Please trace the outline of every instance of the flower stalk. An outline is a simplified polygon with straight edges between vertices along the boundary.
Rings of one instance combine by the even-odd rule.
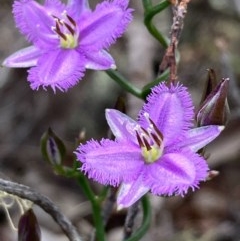
[[[151,1],[147,0],[142,0],[145,12],[144,13],[144,23],[148,30],[152,35],[155,39],[157,39],[162,46],[166,49],[168,46],[168,40],[164,36],[155,26],[152,21],[155,15],[159,14],[162,11],[167,8],[170,4],[171,3],[167,0],[163,1],[158,4],[154,6],[153,7]]]
[[[142,92],[141,90],[134,86],[124,77],[118,71],[114,70],[106,70],[107,75],[110,77],[116,82],[125,90],[138,98],[143,99]]]

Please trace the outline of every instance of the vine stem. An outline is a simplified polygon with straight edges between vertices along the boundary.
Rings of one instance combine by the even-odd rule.
[[[154,6],[152,6],[151,1],[147,0],[142,0],[145,12],[144,15],[144,23],[148,30],[160,43],[165,49],[167,48],[169,44],[167,40],[159,30],[158,32],[158,30],[152,22],[153,19],[155,15],[162,11],[170,5],[170,2],[167,0],[163,1],[158,4]]]
[[[138,98],[143,99],[142,92],[141,90],[134,86],[124,77],[117,71],[110,69],[105,71],[109,77],[110,77],[116,82],[125,90]]]
[[[96,230],[96,236],[99,241],[105,241],[105,233],[103,217],[101,208],[102,198],[95,195],[90,186],[89,183],[84,175],[80,172],[70,168],[66,167],[60,167],[62,168],[58,170],[58,173],[66,177],[73,178],[74,178],[82,189],[85,195],[90,202],[91,204],[92,209],[92,213]]]

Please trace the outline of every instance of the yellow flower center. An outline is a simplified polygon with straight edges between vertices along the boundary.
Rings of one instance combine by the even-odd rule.
[[[146,163],[153,163],[159,159],[162,156],[163,150],[164,149],[157,146],[156,147],[152,146],[150,150],[147,150],[146,146],[141,148],[142,152],[142,156],[143,156]]]
[[[141,149],[141,153],[143,157],[145,162],[149,164],[153,163],[159,159],[162,156],[164,147],[163,139],[163,135],[162,134],[155,124],[150,118],[148,113],[144,113],[144,116],[149,124],[147,129],[144,128],[140,126],[139,125],[135,127],[136,135],[138,143]]]
[[[76,37],[70,34],[65,34],[66,39],[62,38],[60,38],[60,44],[62,48],[70,49],[74,48],[78,45],[78,41],[77,41]]]

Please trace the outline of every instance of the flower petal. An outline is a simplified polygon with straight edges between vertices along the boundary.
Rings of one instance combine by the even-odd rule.
[[[48,0],[45,7],[32,0],[20,0],[14,2],[13,7],[13,11],[15,19],[16,25],[20,30],[26,36],[29,41],[35,42],[41,42],[41,44],[51,44],[53,41],[55,44],[58,39],[50,27],[55,26],[54,17],[53,19],[52,15],[59,15],[64,8],[59,7],[64,5],[57,4],[57,0],[52,1]]]
[[[64,50],[58,49],[60,50],[52,51],[42,55],[39,60],[36,67],[30,68],[28,80],[31,84],[31,89],[37,89],[42,85],[44,89],[50,85],[55,92],[56,88],[65,91],[69,88],[77,84],[79,80],[83,75],[85,70],[84,65],[84,57],[82,56],[74,49]]]
[[[116,67],[115,62],[111,55],[106,51],[102,50],[103,51],[94,52],[86,51],[88,52],[84,53],[86,60],[85,68],[86,67],[87,69],[104,70],[112,68],[110,69],[115,69]]]
[[[145,186],[145,185],[142,179],[142,178],[141,174],[137,179],[131,182],[126,182],[122,183],[118,192],[117,196],[117,200],[118,210],[123,209],[121,208],[126,208],[130,206],[140,199],[143,196],[150,190],[149,187]]]
[[[79,19],[80,16],[85,12],[90,12],[91,10],[90,11],[88,0],[68,0],[67,7],[67,11],[71,16],[72,17],[75,19]]]
[[[139,121],[143,127],[148,127],[148,123],[145,118],[144,115],[145,112],[149,113],[150,118],[154,121],[157,126],[162,133],[164,137],[165,146],[170,145],[184,137],[185,130],[189,129],[192,125],[192,121],[194,114],[192,101],[189,94],[184,86],[178,84],[175,86],[168,87],[165,83],[162,83],[156,87],[152,88],[152,92],[147,99],[147,103],[143,107],[139,114]]]
[[[205,180],[207,175],[208,167],[204,159],[198,155],[194,153],[186,151],[182,153],[170,153],[166,154],[158,161],[150,165],[147,165],[145,171],[146,185],[149,185],[153,194],[158,195],[174,195],[172,194],[182,195],[186,194],[187,190],[191,187],[194,191],[194,188],[198,187],[199,182]]]
[[[192,151],[197,152],[197,151],[205,146],[212,141],[221,133],[224,128],[224,126],[221,126],[211,125],[209,126],[205,126],[197,128],[192,129],[188,131],[187,138],[180,143],[180,147],[185,148],[183,147],[187,147],[191,149]]]
[[[127,25],[128,25],[132,18],[131,9],[127,9],[128,0],[116,0],[112,1],[105,1],[97,5],[96,10],[85,16],[84,21],[79,22],[80,30],[81,45],[87,48],[95,49],[97,50],[108,47],[115,42],[116,38],[120,37],[126,29]]]
[[[105,185],[109,184],[115,186],[119,185],[120,182],[125,181],[130,181],[135,179],[139,174],[144,164],[143,160],[141,158],[140,149],[128,143],[120,143],[108,140],[103,140],[99,143],[93,140],[84,145],[79,146],[75,153],[79,161],[83,163],[81,170],[89,175],[87,176]]]
[[[114,109],[106,109],[106,111],[105,113],[108,124],[111,129],[111,130],[118,141],[127,141],[132,142],[138,144],[135,131],[135,127],[139,124],[132,119],[126,115],[119,111]]]
[[[29,46],[31,47],[24,48],[14,53],[4,60],[3,64],[2,65],[7,67],[24,68],[35,66],[39,57],[42,53],[39,49],[33,46]]]

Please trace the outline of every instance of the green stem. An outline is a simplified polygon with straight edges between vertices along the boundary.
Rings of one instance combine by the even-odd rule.
[[[109,76],[116,82],[124,89],[135,96],[142,99],[142,94],[141,90],[134,86],[124,77],[117,71],[113,70],[110,69],[105,71],[108,75]]]
[[[170,5],[170,1],[166,0],[152,7],[151,2],[148,0],[142,0],[145,11],[144,18],[144,23],[146,26],[148,30],[161,44],[164,48],[167,48],[168,46],[168,42],[167,40],[158,30],[152,22],[153,17],[157,14],[162,11]]]
[[[143,6],[146,12],[146,10],[148,10],[152,8],[152,1],[150,0],[142,0]]]
[[[92,207],[92,213],[95,225],[96,231],[96,236],[98,240],[99,241],[105,241],[105,232],[103,220],[102,216],[101,205],[102,199],[95,195],[90,186],[89,183],[86,178],[82,173],[78,172],[74,169],[66,167],[62,167],[61,170],[58,167],[58,173],[63,175],[66,177],[70,177],[76,179],[78,184],[80,185],[85,195],[90,202]],[[101,194],[104,195],[104,192]]]
[[[104,201],[108,193],[109,187],[111,186],[104,186],[102,189],[100,194],[99,195],[99,199],[102,201]]]
[[[98,240],[99,241],[105,241],[105,232],[103,220],[102,216],[101,205],[101,200],[97,197],[99,196],[95,196],[88,182],[85,177],[81,174],[80,174],[77,179],[78,183],[82,188],[85,194],[90,201],[91,203],[92,209],[92,213],[95,225],[96,231],[96,236]]]
[[[151,210],[150,203],[146,194],[142,199],[141,202],[142,202],[143,214],[143,221],[141,227],[135,232],[134,232],[132,236],[125,240],[123,241],[137,241],[141,239],[146,233],[150,226],[151,218]]]

